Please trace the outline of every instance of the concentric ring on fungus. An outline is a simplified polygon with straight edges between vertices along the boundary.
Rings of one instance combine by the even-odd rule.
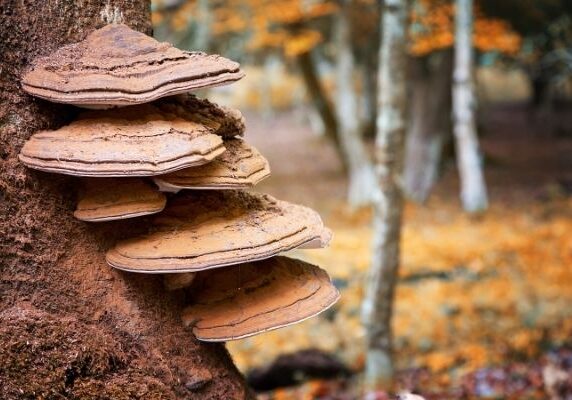
[[[47,56],[38,58],[32,62],[32,67],[22,76],[22,86],[25,91],[32,95],[54,102],[71,104],[88,108],[106,108],[146,103],[162,97],[183,93],[202,88],[224,85],[241,79],[244,75],[240,70],[239,64],[218,55],[210,55],[200,52],[189,52],[180,50],[167,43],[161,43],[153,38],[121,24],[111,24],[92,32],[81,42],[64,46]]]
[[[90,178],[86,180],[84,188],[80,191],[79,200],[74,215],[77,219],[92,222],[100,222],[138,217],[158,213],[164,209],[166,202],[166,196],[157,189],[153,184],[142,179],[134,178]]]
[[[226,150],[222,155],[210,163],[197,167],[187,168],[168,174],[155,177],[154,181],[162,192],[177,192],[183,189],[212,189],[216,190],[227,189],[242,189],[252,187],[270,175],[270,169],[268,161],[252,146],[240,138],[225,140],[224,145]]]
[[[244,338],[297,323],[314,316],[328,309],[338,300],[340,295],[325,271],[316,266],[297,260],[284,257],[274,257],[263,261],[201,272],[196,275],[195,280],[188,292],[192,300],[192,304],[184,310],[182,319],[185,325],[190,326],[198,340],[218,342]]]
[[[48,172],[90,177],[118,177],[151,176],[164,174],[192,166],[200,165],[210,162],[225,151],[221,137],[213,133],[220,125],[211,126],[183,119],[173,114],[164,113],[152,105],[141,105],[122,109],[85,112],[76,121],[55,131],[41,131],[34,134],[25,144],[20,152],[19,159],[29,167]]]
[[[277,200],[270,196],[231,190],[225,191],[196,191],[180,193],[169,203],[164,211],[156,217],[152,232],[147,235],[123,241],[107,252],[106,259],[110,266],[127,271],[146,273],[167,273],[192,272],[265,259],[295,248],[319,238],[325,228],[319,215],[309,208]]]

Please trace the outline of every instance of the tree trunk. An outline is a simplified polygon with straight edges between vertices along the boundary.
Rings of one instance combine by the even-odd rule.
[[[363,138],[372,139],[375,137],[377,112],[377,81],[376,79],[377,63],[373,66],[371,62],[367,61],[363,66],[363,96],[362,101],[363,105],[362,120],[362,126]]]
[[[334,145],[344,169],[347,171],[348,167],[342,150],[338,132],[338,128],[335,114],[319,78],[311,52],[306,52],[299,55],[297,58],[298,63],[311,100],[321,119],[324,127],[326,137],[330,139]]]
[[[194,46],[193,50],[209,51],[210,47],[211,36],[212,14],[211,8],[208,0],[197,0],[197,11],[198,17],[196,21],[196,33],[194,41]]]
[[[57,398],[124,399],[244,398],[250,395],[223,345],[199,343],[179,319],[185,300],[181,293],[168,293],[163,288],[161,277],[120,272],[107,266],[104,257],[105,251],[117,240],[146,230],[146,218],[96,224],[84,223],[73,218],[78,179],[66,176],[36,172],[25,168],[16,157],[26,138],[39,129],[54,129],[71,120],[76,112],[74,107],[50,103],[28,96],[21,90],[19,82],[23,69],[34,57],[48,54],[60,46],[83,39],[89,32],[111,22],[123,22],[140,31],[151,33],[149,2],[145,0],[48,0],[39,2],[30,0],[4,0],[0,6],[0,144],[0,399]]]
[[[382,38],[378,78],[379,100],[375,149],[375,169],[379,187],[378,197],[375,202],[373,257],[363,309],[363,315],[367,333],[366,386],[370,388],[381,388],[390,385],[393,375],[392,344],[391,322],[395,288],[398,274],[400,237],[403,203],[401,181],[404,139],[406,127],[406,69],[407,23],[408,7],[407,0],[386,0],[382,10]]]
[[[354,56],[352,50],[351,36],[349,20],[349,7],[351,7],[351,0],[344,0],[341,11],[337,16],[336,26],[338,59],[337,60],[337,99],[336,103],[338,134],[348,170],[348,202],[355,207],[367,205],[372,202],[376,184],[372,165],[361,135],[357,104],[357,98],[353,74],[355,67]]]
[[[455,61],[453,92],[453,123],[456,142],[457,160],[461,184],[461,198],[464,209],[469,212],[477,212],[486,209],[488,205],[487,194],[484,178],[474,115],[475,101],[473,70],[473,49],[472,44],[473,0],[457,0],[456,4]]]
[[[417,202],[425,202],[438,177],[443,149],[445,143],[451,135],[451,125],[450,120],[451,110],[452,54],[449,50],[425,57],[410,59],[411,85],[410,122],[406,136],[404,176],[404,190],[407,196]]]
[[[361,113],[363,137],[367,139],[374,139],[376,132],[377,104],[378,86],[377,77],[381,31],[379,24],[376,24],[374,31],[372,33],[372,37],[363,45],[357,48],[360,50],[360,57],[362,64],[362,84],[363,88],[362,103],[362,113]],[[379,14],[382,2],[373,2],[369,6],[369,11],[374,15]]]

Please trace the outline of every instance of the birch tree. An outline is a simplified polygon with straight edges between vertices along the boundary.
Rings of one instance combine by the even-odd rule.
[[[475,93],[473,75],[473,50],[472,43],[473,21],[473,0],[456,0],[455,34],[455,59],[453,79],[453,129],[456,143],[457,161],[461,184],[461,198],[464,209],[469,212],[477,212],[486,209],[488,205],[487,195],[478,140],[474,113],[475,103]]]
[[[369,155],[362,139],[360,119],[358,113],[358,103],[354,80],[355,61],[352,46],[350,26],[350,14],[351,0],[342,0],[342,7],[336,18],[337,49],[338,53],[337,66],[337,91],[336,108],[338,133],[341,146],[348,170],[348,202],[353,206],[361,206],[371,203],[375,185],[375,178],[372,164]]]
[[[197,5],[197,12],[198,16],[196,32],[194,40],[194,49],[205,51],[209,51],[211,36],[212,14],[210,7],[209,0],[198,0]]]
[[[410,119],[406,136],[404,176],[404,193],[411,199],[421,203],[425,202],[438,178],[443,149],[451,136],[451,96],[452,74],[452,51],[445,50],[427,56],[410,58],[410,69],[411,75],[409,79],[411,88],[409,109]]]
[[[404,139],[406,128],[406,68],[407,22],[408,4],[407,0],[386,0],[381,13],[382,34],[378,78],[379,87],[377,129],[375,145],[375,172],[379,188],[375,202],[373,258],[363,308],[363,318],[367,333],[366,386],[376,388],[389,385],[393,376],[392,337],[391,321],[400,255],[400,238],[403,204],[403,198],[401,185]]]

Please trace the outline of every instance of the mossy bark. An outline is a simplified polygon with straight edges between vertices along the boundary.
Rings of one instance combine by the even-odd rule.
[[[0,3],[0,350],[0,398],[171,399],[191,398],[212,399],[247,398],[250,394],[223,345],[199,343],[179,320],[186,298],[180,293],[166,293],[158,276],[143,276],[115,271],[107,266],[104,259],[105,251],[118,239],[145,230],[148,222],[145,218],[109,223],[91,224],[74,220],[73,215],[78,178],[35,172],[18,163],[17,155],[25,140],[38,129],[56,128],[72,119],[77,111],[74,107],[52,104],[26,95],[18,84],[22,71],[33,57],[50,53],[61,45],[81,40],[91,31],[111,22],[123,22],[140,31],[151,34],[150,7],[148,0],[45,0],[7,0]]]

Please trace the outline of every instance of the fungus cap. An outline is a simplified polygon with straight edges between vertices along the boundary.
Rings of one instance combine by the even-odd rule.
[[[159,98],[202,88],[217,86],[237,81],[244,76],[237,63],[217,55],[210,55],[200,52],[189,52],[180,50],[167,43],[162,43],[123,24],[111,24],[92,32],[81,42],[64,46],[47,56],[36,59],[22,78],[22,86],[25,91],[32,95],[54,102],[71,104],[91,108],[106,108],[146,103]]]
[[[281,252],[290,250],[318,238],[323,226],[321,219],[315,211],[305,207],[276,200],[270,196],[231,190],[224,191],[196,191],[180,193],[169,203],[164,211],[155,218],[153,233],[119,242],[116,246],[107,252],[106,259],[110,266],[127,271],[146,273],[169,273],[192,272],[269,258]]]
[[[252,187],[270,175],[270,169],[268,161],[252,146],[241,139],[227,139],[224,143],[226,150],[222,155],[210,163],[197,167],[187,168],[168,174],[155,177],[154,181],[161,191],[172,192],[177,192],[182,189],[242,189]]]
[[[308,242],[298,247],[300,249],[317,249],[324,248],[328,247],[331,241],[333,236],[333,232],[328,228],[323,226],[321,227],[316,227],[316,233],[317,237],[311,241]]]
[[[193,332],[198,339],[204,341],[226,341],[244,338],[300,322],[324,311],[330,307],[339,299],[340,295],[325,271],[316,266],[297,260],[284,257],[274,257],[267,260],[198,273],[190,292],[194,303],[185,309],[182,317],[184,324],[191,327]]]
[[[200,99],[193,95],[189,94],[184,94],[159,100],[152,104],[158,107],[162,112],[172,114],[183,119],[201,123],[214,129],[212,133],[215,133],[225,139],[233,138],[237,136],[243,136],[245,129],[245,119],[240,111],[226,106],[221,106],[206,99]]]
[[[221,137],[212,133],[214,128],[162,112],[152,105],[141,105],[124,109],[86,112],[80,115],[79,119],[55,131],[41,131],[33,135],[24,145],[19,156],[20,160],[29,167],[49,172],[80,176],[107,177],[150,176],[168,173],[176,170],[209,162],[225,151]]]
[[[84,189],[80,193],[80,199],[74,213],[75,218],[85,221],[96,222],[131,218],[158,213],[166,206],[166,196],[160,192],[152,184],[136,178],[105,178],[101,179],[91,178],[86,181]]]

